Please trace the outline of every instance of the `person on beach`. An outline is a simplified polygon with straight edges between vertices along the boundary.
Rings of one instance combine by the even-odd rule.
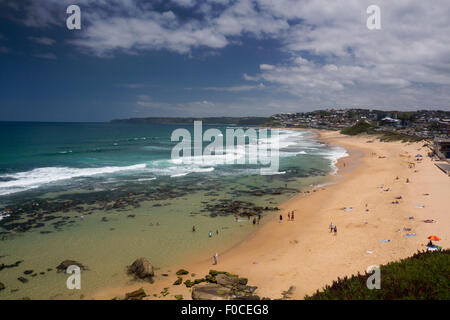
[[[294,219],[294,211],[292,211],[291,216],[291,221],[295,220]]]
[[[288,221],[292,220],[291,219],[291,214],[289,211],[288,216]]]
[[[337,226],[334,226],[334,235],[337,235]]]
[[[238,222],[239,218],[237,214],[235,217],[235,221]]]
[[[196,230],[195,226],[192,227],[192,232],[195,232]]]
[[[253,225],[257,224],[256,223],[256,218],[254,218],[253,221]]]
[[[209,235],[210,239],[212,236],[212,232],[210,231],[208,235]]]
[[[214,265],[217,265],[218,261],[218,253],[216,252],[213,257],[214,261]]]
[[[330,232],[333,232],[334,228],[333,224],[331,221],[329,228],[330,228]]]
[[[216,235],[220,234],[219,233],[218,229],[216,229]]]
[[[259,225],[259,223],[260,221],[262,216],[261,213],[258,213],[258,221],[257,221]]]
[[[283,218],[282,219],[282,215],[280,213],[279,222],[280,223],[281,223]]]

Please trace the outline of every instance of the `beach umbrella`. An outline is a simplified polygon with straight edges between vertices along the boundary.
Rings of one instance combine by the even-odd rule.
[[[439,241],[442,239],[437,236],[433,235],[431,236],[429,236],[428,239],[434,241]]]

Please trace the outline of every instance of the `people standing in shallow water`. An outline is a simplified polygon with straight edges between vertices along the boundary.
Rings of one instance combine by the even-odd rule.
[[[195,226],[192,227],[192,232],[195,232],[196,230]]]
[[[258,213],[258,218],[257,223],[259,224],[261,219],[261,215],[262,217],[261,213]]]

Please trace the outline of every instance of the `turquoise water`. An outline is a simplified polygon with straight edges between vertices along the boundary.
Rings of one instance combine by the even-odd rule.
[[[185,263],[209,257],[216,251],[223,252],[244,239],[257,229],[246,216],[246,212],[254,214],[261,209],[264,223],[275,213],[274,207],[297,193],[300,189],[320,182],[326,174],[332,171],[334,161],[345,154],[344,150],[319,144],[311,133],[285,130],[280,132],[280,175],[259,175],[260,164],[217,165],[210,161],[202,165],[177,163],[170,159],[171,150],[176,143],[170,141],[171,133],[180,126],[168,125],[126,124],[0,123],[0,147],[2,151],[0,161],[0,253],[0,264],[10,265],[17,261],[23,261],[18,266],[0,270],[0,281],[7,287],[0,291],[0,299],[16,299],[24,297],[35,299],[79,299],[81,295],[87,297],[101,288],[119,286],[131,282],[124,269],[138,257],[147,257],[158,269],[157,274]],[[66,288],[67,275],[55,272],[55,267],[65,259],[77,260],[90,268],[82,274],[82,290],[72,291]],[[246,203],[239,213],[241,222],[235,223],[232,208],[234,201]],[[17,280],[20,275],[28,280],[25,284]],[[34,270],[30,275],[23,275],[24,270]],[[218,127],[225,134],[226,127]],[[192,232],[193,224],[198,231]],[[213,237],[207,237],[211,230]]]

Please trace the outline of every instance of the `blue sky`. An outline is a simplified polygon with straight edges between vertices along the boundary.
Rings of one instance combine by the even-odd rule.
[[[418,1],[374,1],[276,0],[156,0],[152,1],[132,0],[58,0],[20,1],[0,0],[0,120],[27,121],[105,121],[116,118],[155,116],[265,116],[280,112],[298,112],[330,107],[363,107],[406,110],[421,109],[450,109],[450,31],[448,23],[450,4],[443,0],[434,1],[432,5]],[[382,30],[368,30],[366,26],[366,8],[375,2],[381,9]],[[71,4],[80,5],[82,30],[71,31],[66,28],[66,8]]]

